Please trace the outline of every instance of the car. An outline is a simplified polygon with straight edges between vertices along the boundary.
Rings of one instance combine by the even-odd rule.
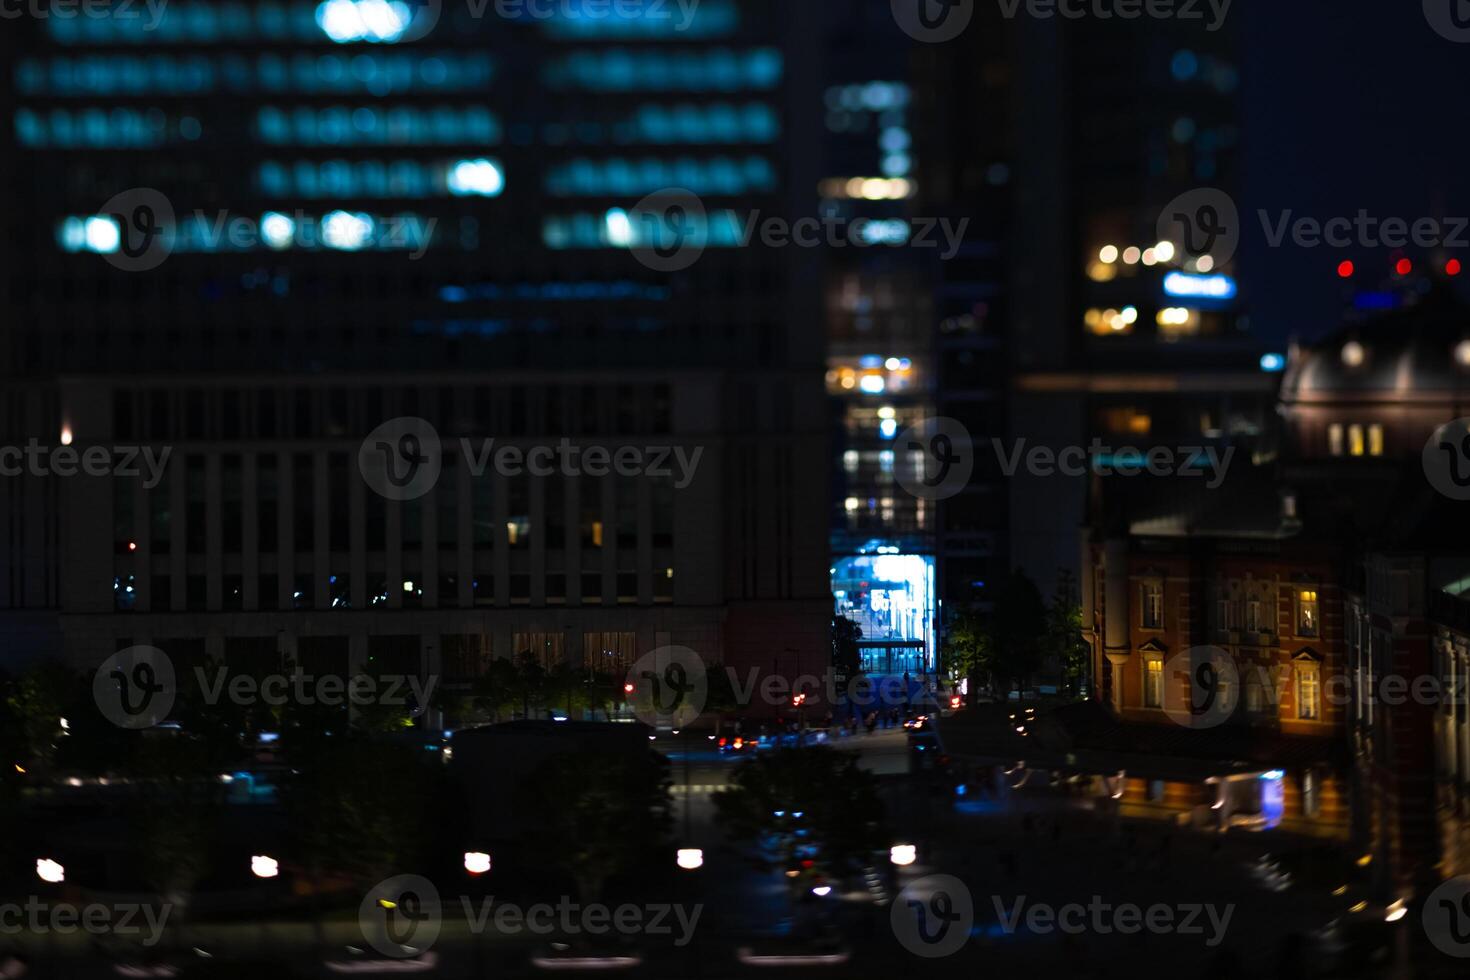
[[[717,741],[718,751],[722,754],[743,754],[752,753],[758,748],[758,741],[754,738],[748,738],[741,735],[721,735]]]

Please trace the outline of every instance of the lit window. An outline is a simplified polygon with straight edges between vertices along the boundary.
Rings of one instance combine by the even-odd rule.
[[[1264,692],[1260,677],[1256,670],[1250,670],[1245,679],[1246,709],[1252,713],[1260,713],[1264,707]]]
[[[1144,663],[1144,703],[1146,707],[1155,708],[1161,708],[1163,700],[1163,686],[1164,664],[1162,657],[1152,654]]]
[[[1303,774],[1302,786],[1303,806],[1304,812],[1307,817],[1314,818],[1319,816],[1321,811],[1321,798],[1319,781],[1313,772],[1309,771]]]
[[[1384,454],[1384,432],[1381,424],[1373,424],[1368,427],[1368,455],[1378,458]]]
[[[1162,629],[1163,590],[1162,584],[1158,582],[1148,582],[1143,585],[1142,611],[1143,627],[1149,629]]]
[[[1353,424],[1348,428],[1349,451],[1350,455],[1357,457],[1363,456],[1365,452],[1365,446],[1364,431],[1362,426],[1358,424]]]
[[[1328,434],[1329,440],[1329,451],[1332,456],[1339,456],[1343,455],[1343,426],[1339,423],[1334,423],[1329,426]]]
[[[1257,600],[1249,600],[1246,604],[1246,620],[1245,629],[1250,632],[1258,632],[1262,630],[1261,617],[1261,603]]]
[[[1320,628],[1318,594],[1315,590],[1304,590],[1299,592],[1297,607],[1297,634],[1301,636],[1318,636]]]
[[[1317,720],[1320,716],[1320,690],[1318,669],[1316,664],[1299,664],[1297,671],[1298,718],[1305,720]]]

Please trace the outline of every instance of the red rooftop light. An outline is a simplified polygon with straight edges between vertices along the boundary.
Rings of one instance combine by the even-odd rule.
[[[1462,270],[1462,264],[1460,260],[1456,258],[1452,258],[1446,263],[1445,270],[1446,274],[1450,276],[1458,276]]]
[[[1353,276],[1355,269],[1354,263],[1349,260],[1344,260],[1337,266],[1337,273],[1340,278],[1347,279]]]
[[[1405,276],[1411,273],[1413,268],[1412,262],[1406,258],[1402,258],[1397,261],[1395,268],[1396,273],[1401,276]]]

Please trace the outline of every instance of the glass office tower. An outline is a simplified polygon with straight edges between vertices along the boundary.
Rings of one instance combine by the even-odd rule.
[[[710,660],[761,665],[824,655],[828,634],[821,339],[805,258],[743,242],[737,232],[752,212],[792,214],[817,185],[806,138],[821,113],[798,56],[806,14],[789,4],[706,0],[693,9],[651,4],[667,16],[603,16],[605,5],[411,4],[342,0],[313,4],[199,0],[127,17],[52,16],[7,23],[4,93],[11,185],[24,191],[8,218],[7,271],[14,318],[0,342],[7,444],[170,450],[159,479],[20,477],[2,483],[0,598],[5,633],[25,650],[94,662],[130,642],[226,657],[272,647],[339,660],[442,655],[470,675],[489,658],[533,653],[548,663],[624,662],[661,644],[685,644]],[[661,447],[700,462],[685,474],[478,473],[473,446]],[[400,501],[375,493],[359,473],[359,448],[380,423],[405,416],[426,420],[442,443],[443,471],[428,493]],[[668,232],[638,202],[667,187],[691,190],[708,212],[695,232],[702,253],[687,268],[661,271],[642,254]]]

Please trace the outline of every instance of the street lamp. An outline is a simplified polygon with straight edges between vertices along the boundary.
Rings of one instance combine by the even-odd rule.
[[[890,861],[894,866],[905,867],[914,864],[916,860],[916,846],[911,844],[898,844],[890,847]]]
[[[470,875],[478,875],[488,873],[491,869],[491,857],[488,853],[480,852],[465,852],[463,858],[463,866]]]
[[[704,863],[702,848],[686,848],[677,850],[676,861],[679,868],[690,871],[699,869]]]
[[[36,873],[41,880],[50,883],[62,883],[65,879],[64,867],[57,861],[47,858],[43,858],[36,861]]]
[[[279,873],[279,866],[277,860],[272,857],[264,855],[251,855],[251,871],[257,878],[268,879],[277,877]]]

